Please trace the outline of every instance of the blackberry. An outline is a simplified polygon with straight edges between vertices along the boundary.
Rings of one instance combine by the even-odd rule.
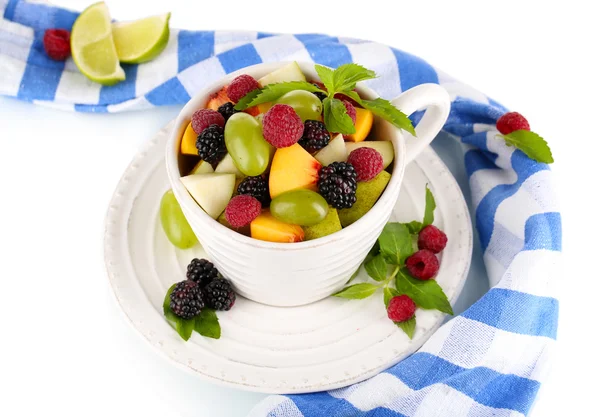
[[[200,158],[214,165],[218,163],[225,155],[227,151],[225,146],[223,130],[220,126],[213,124],[203,130],[197,138],[196,145]]]
[[[311,154],[327,146],[330,140],[330,135],[323,122],[315,120],[305,120],[303,135],[298,143]]]
[[[204,306],[201,288],[193,281],[188,280],[177,283],[170,295],[170,308],[175,315],[184,319],[189,319],[193,318],[199,314]]]
[[[233,305],[234,305],[236,298],[235,292],[233,290],[229,281],[225,279],[215,279],[204,289],[203,293],[204,301],[207,307],[217,310],[230,310]]]
[[[238,186],[237,190],[238,194],[245,195],[249,195],[255,197],[261,204],[263,208],[269,207],[271,201],[269,191],[268,184],[267,180],[260,176],[251,176],[245,178]]]
[[[202,288],[209,284],[212,280],[218,277],[219,273],[216,267],[212,263],[205,259],[200,259],[194,258],[187,267],[187,271],[186,275],[188,279],[194,281]]]
[[[350,208],[356,201],[357,177],[356,171],[351,164],[344,162],[334,162],[331,164],[322,168],[319,172],[318,188],[320,193],[330,205],[337,209]]]
[[[326,97],[327,99],[327,95],[325,93],[321,92],[314,92],[313,94],[319,98],[322,102]],[[312,84],[317,87],[323,89],[324,87],[321,83],[321,86],[319,83],[313,82]]]
[[[218,112],[222,115],[225,120],[225,122],[234,114],[238,112],[238,111],[234,109],[234,105],[232,102],[228,102],[218,107]]]

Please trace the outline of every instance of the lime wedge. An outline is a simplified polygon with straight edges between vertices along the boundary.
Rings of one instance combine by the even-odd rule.
[[[81,13],[74,23],[71,34],[71,50],[74,61],[81,72],[91,80],[106,85],[112,85],[125,79],[125,73],[120,66],[112,35],[110,14],[107,7],[103,1],[90,6]]]
[[[149,17],[135,21],[113,23],[112,28],[114,40],[118,56],[120,61],[126,63],[141,63],[149,61],[153,59],[161,53],[167,45],[169,38],[169,25],[170,13],[162,15]]]

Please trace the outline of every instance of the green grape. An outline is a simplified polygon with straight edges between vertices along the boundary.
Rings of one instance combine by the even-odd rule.
[[[226,124],[224,132],[225,142],[228,152],[232,156],[234,163],[241,172],[248,176],[254,176],[261,175],[266,169],[269,163],[271,152],[271,145],[263,138],[261,125],[255,118],[246,113],[241,112],[232,115]]]
[[[303,121],[310,120],[321,120],[322,107],[322,103],[319,98],[310,92],[302,90],[295,90],[287,93],[277,100],[277,104],[286,104],[292,107]]]
[[[277,219],[283,222],[303,226],[310,226],[321,222],[327,215],[329,208],[325,199],[320,195],[313,191],[305,189],[299,189],[286,192],[273,199],[270,205],[271,214]]]
[[[162,227],[169,241],[175,246],[181,249],[187,249],[195,246],[198,240],[185,217],[178,202],[175,197],[173,191],[169,190],[162,197],[160,205],[160,219]]]

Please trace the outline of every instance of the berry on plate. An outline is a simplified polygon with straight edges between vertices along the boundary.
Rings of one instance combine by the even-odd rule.
[[[200,314],[201,311],[204,306],[204,303],[202,299],[202,292],[200,286],[194,281],[187,280],[178,283],[170,294],[170,308],[175,315],[184,319],[190,319]]]
[[[197,135],[201,134],[206,128],[214,124],[219,126],[219,127],[223,128],[225,124],[225,120],[223,116],[218,112],[210,109],[200,109],[193,113],[191,120],[191,124],[194,131]]]
[[[257,199],[250,195],[237,195],[230,200],[225,210],[225,216],[230,225],[236,228],[241,228],[251,223],[254,219],[260,215],[262,206],[260,202]]]
[[[70,40],[70,32],[64,29],[47,29],[44,34],[43,41],[44,48],[48,56],[54,60],[60,61],[64,61],[71,55]]]
[[[421,230],[418,236],[418,245],[419,249],[427,249],[434,253],[438,253],[442,251],[445,247],[447,243],[447,237],[445,233],[434,225],[428,225]]]
[[[435,254],[429,250],[425,249],[421,249],[406,259],[406,266],[411,275],[416,278],[422,280],[427,280],[433,278],[439,270],[439,262]]]
[[[517,130],[530,130],[530,126],[527,120],[520,113],[516,112],[508,112],[503,115],[498,119],[496,123],[496,127],[499,132],[504,135],[509,134]]]
[[[408,320],[412,318],[415,314],[416,306],[413,300],[409,296],[405,295],[401,295],[391,298],[387,309],[388,317],[394,322],[403,322]]]
[[[263,119],[263,135],[266,141],[277,148],[284,148],[294,145],[302,136],[304,129],[304,125],[301,119],[291,106],[283,104],[276,104],[266,113]]]
[[[374,149],[366,147],[361,147],[351,152],[348,157],[347,162],[351,164],[357,172],[357,181],[369,181],[375,178],[383,169],[383,159],[380,153]]]
[[[227,95],[232,102],[236,103],[247,94],[261,87],[253,77],[249,75],[244,74],[237,77],[231,82],[227,88]]]
[[[210,282],[218,277],[219,273],[216,267],[209,261],[205,259],[194,258],[187,267],[186,278],[195,282],[202,288],[209,284]]]
[[[206,306],[215,310],[224,311],[230,310],[233,306],[236,300],[236,295],[229,281],[225,279],[221,278],[219,279],[215,279],[209,283],[203,291],[203,298]]]

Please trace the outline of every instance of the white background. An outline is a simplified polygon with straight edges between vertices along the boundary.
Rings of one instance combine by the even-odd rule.
[[[113,115],[70,114],[44,109],[11,99],[0,98],[0,250],[0,272],[3,306],[0,345],[1,415],[127,416],[243,416],[263,396],[210,385],[172,366],[143,342],[125,322],[112,299],[104,271],[102,253],[103,217],[114,187],[138,147],[177,114],[178,107]],[[596,203],[600,140],[598,129],[599,25],[590,1],[551,2],[497,1],[328,2],[324,1],[195,1],[173,0],[162,2],[108,0],[113,18],[127,20],[171,10],[173,27],[192,29],[242,29],[276,32],[318,32],[376,40],[420,56],[527,117],[535,131],[547,138],[555,155],[554,171],[562,207],[565,269],[560,282],[560,324],[552,374],[544,384],[531,417],[593,415],[599,367],[596,344],[598,285]],[[81,10],[89,4],[87,0],[56,0],[58,4]]]

